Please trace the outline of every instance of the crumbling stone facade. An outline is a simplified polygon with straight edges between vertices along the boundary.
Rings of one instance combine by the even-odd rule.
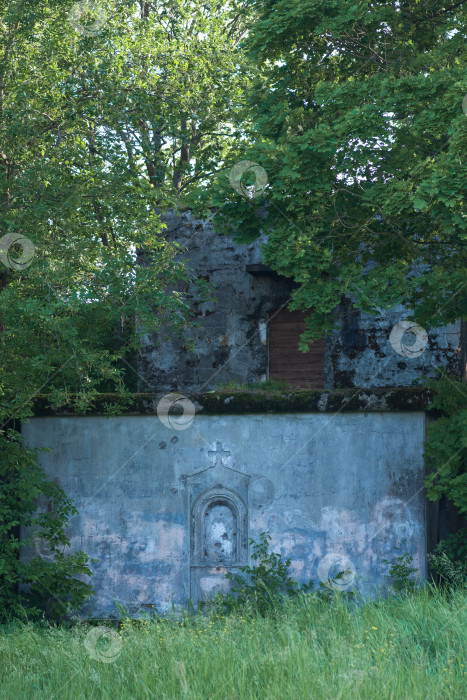
[[[199,326],[186,329],[186,341],[175,340],[159,343],[155,336],[143,337],[140,376],[144,378],[140,385],[140,391],[209,391],[230,383],[249,384],[264,381],[269,377],[268,348],[268,322],[270,314],[287,304],[294,284],[292,280],[276,275],[262,265],[261,241],[248,245],[235,243],[231,238],[216,233],[210,221],[198,221],[187,211],[178,215],[170,213],[163,217],[167,227],[164,235],[181,245],[191,270],[212,284],[215,291],[213,300],[200,305],[193,301]],[[331,390],[358,387],[410,386],[418,383],[421,375],[432,376],[439,365],[454,373],[460,372],[460,329],[458,325],[441,328],[427,329],[428,341],[423,353],[415,357],[405,357],[396,352],[390,342],[390,333],[394,326],[407,318],[408,312],[402,306],[394,308],[378,317],[354,310],[349,300],[344,300],[336,310],[337,330],[325,338],[324,380],[322,388]],[[193,341],[194,351],[187,350],[187,341]]]
[[[165,215],[167,237],[180,244],[194,274],[212,283],[216,299],[202,304],[192,299],[199,326],[186,328],[186,339],[161,342],[149,335],[143,339],[140,365],[141,389],[123,415],[104,417],[108,406],[119,397],[104,394],[94,400],[94,415],[77,416],[66,405],[53,412],[46,397],[36,400],[36,416],[22,430],[28,445],[52,447],[51,453],[40,452],[40,464],[74,501],[79,512],[71,521],[69,533],[73,549],[83,549],[92,559],[92,582],[96,595],[82,611],[102,618],[115,614],[115,603],[122,603],[135,615],[152,608],[161,612],[210,598],[215,592],[228,590],[227,572],[236,572],[251,561],[250,537],[258,541],[261,532],[270,532],[272,548],[291,560],[291,574],[298,581],[323,583],[339,590],[360,590],[364,595],[384,590],[389,564],[401,552],[410,554],[422,578],[426,573],[426,551],[432,538],[429,511],[424,492],[425,467],[423,457],[430,393],[416,385],[421,374],[430,375],[441,365],[453,372],[460,371],[459,327],[421,330],[421,352],[398,352],[392,332],[408,315],[401,306],[374,318],[354,310],[345,298],[335,311],[337,328],[314,355],[320,360],[320,390],[259,389],[219,390],[229,383],[249,385],[266,380],[270,374],[271,314],[288,304],[293,282],[270,272],[262,263],[260,244],[240,245],[214,232],[211,222],[195,220],[190,212]],[[287,322],[273,351],[291,347]],[[182,423],[169,414],[169,406],[183,407]],[[195,351],[186,349],[191,340]]]

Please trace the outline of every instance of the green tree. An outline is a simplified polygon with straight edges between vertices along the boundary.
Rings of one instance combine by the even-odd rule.
[[[264,249],[265,263],[298,282],[291,308],[313,309],[305,339],[317,338],[334,325],[333,312],[343,294],[352,297],[355,306],[371,313],[400,302],[413,309],[415,320],[428,327],[467,317],[467,297],[465,290],[467,220],[464,209],[466,170],[465,156],[467,128],[466,6],[463,2],[360,0],[348,4],[339,0],[252,0],[251,6],[257,17],[244,44],[250,58],[261,73],[249,93],[253,129],[247,128],[244,139],[208,200],[218,207],[217,226],[243,240],[252,240],[261,232],[268,236]],[[230,166],[242,159],[253,161],[266,170],[268,184],[246,197],[234,190],[229,181]]]
[[[180,206],[196,184],[208,176],[236,140],[232,125],[241,106],[242,84],[247,80],[236,47],[244,31],[241,9],[234,2],[220,5],[211,0],[136,2],[73,2],[66,0],[0,0],[0,365],[0,448],[4,456],[0,468],[1,601],[20,600],[19,585],[36,577],[36,588],[57,596],[60,581],[88,572],[86,556],[69,554],[63,529],[73,511],[71,503],[56,485],[51,485],[37,465],[37,456],[22,445],[14,427],[34,414],[34,396],[46,392],[53,407],[73,402],[77,410],[86,412],[99,392],[112,391],[120,395],[122,406],[131,401],[130,389],[135,376],[133,357],[145,332],[181,333],[190,318],[187,291],[202,284],[191,278],[177,256],[178,246],[165,241],[159,213],[169,207]],[[49,543],[50,557],[22,564],[18,555],[23,546],[41,540]],[[40,494],[47,496],[55,524],[52,538],[52,518],[35,518]],[[64,598],[74,593],[78,603],[84,588],[63,588]],[[28,525],[31,534],[21,541],[19,527]]]
[[[311,311],[301,347],[334,327],[334,311],[344,294],[352,298],[354,306],[373,314],[398,302],[405,305],[416,321],[427,328],[461,320],[463,325],[463,371],[466,372],[467,268],[465,199],[467,130],[466,3],[431,0],[356,0],[350,4],[339,0],[252,0],[250,4],[256,18],[244,46],[261,73],[249,92],[250,115],[254,128],[245,128],[245,138],[226,166],[208,202],[217,206],[217,227],[249,242],[261,233],[268,235],[263,258],[273,269],[296,280],[291,307]],[[430,499],[446,495],[464,515],[466,511],[465,386],[448,376],[430,385],[436,393],[433,407],[443,415],[430,426],[426,451],[432,470],[426,481]],[[232,165],[241,160],[256,162],[264,172],[253,166],[246,168],[244,186],[255,184],[248,192],[232,185]]]

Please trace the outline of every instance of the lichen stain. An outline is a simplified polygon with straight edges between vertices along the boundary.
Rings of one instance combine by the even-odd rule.
[[[383,558],[394,559],[397,553],[395,549],[403,544],[403,552],[413,553],[415,565],[420,567],[420,562],[424,561],[423,552],[416,550],[415,545],[419,538],[420,524],[408,504],[399,499],[389,496],[385,496],[375,504],[371,518],[366,521],[361,520],[357,512],[348,509],[324,508],[318,522],[308,524],[307,529],[310,534],[305,536],[293,529],[283,532],[274,533],[271,545],[284,556],[292,560],[294,575],[303,580],[312,563],[312,573],[323,556],[333,550],[354,559],[357,570],[366,570],[373,566],[377,572],[381,572]],[[256,522],[255,526],[264,524]]]
[[[357,544],[357,548],[361,551],[365,540],[365,524],[360,520],[355,512],[347,509],[338,510],[337,508],[328,507],[323,509],[320,520],[317,525],[317,529],[325,533],[325,542],[327,548],[335,547],[338,542],[340,544],[349,543]]]
[[[292,560],[289,568],[293,578],[302,578],[304,573],[305,566],[305,562],[302,560]]]
[[[112,533],[107,526],[103,527],[106,532],[99,532],[96,522],[92,520],[85,520],[83,524],[83,538],[92,541],[92,548],[100,558],[119,560],[128,559],[142,565],[156,561],[170,561],[175,556],[182,556],[185,533],[185,525],[168,523],[164,519],[156,520],[160,516],[166,516],[166,513],[158,513],[152,514],[152,521],[148,518],[146,513],[136,513],[128,525],[127,537],[123,537],[118,533]],[[74,544],[78,550],[79,541]]]
[[[227,579],[221,575],[217,576],[204,576],[199,579],[199,584],[202,596],[203,597],[211,597],[214,593],[219,592],[225,593],[229,590],[230,584]]]
[[[153,591],[152,593],[153,599],[157,600],[159,604],[166,605],[171,605],[174,595],[174,590],[173,581],[170,579],[158,577],[154,582],[152,587]]]
[[[98,534],[97,524],[95,520],[88,519],[84,519],[82,524],[81,531],[83,538],[89,538],[96,537]]]
[[[253,515],[250,519],[250,523],[252,530],[260,532],[266,531],[268,528],[267,521],[268,519],[264,513],[259,513],[261,514]]]
[[[407,503],[398,498],[387,496],[377,503],[374,509],[372,521],[368,525],[368,533],[371,540],[377,537],[381,541],[385,543],[390,543],[392,548],[399,546],[401,542],[405,541],[409,542],[418,531],[420,524],[417,520],[411,513]]]
[[[293,550],[296,546],[304,543],[306,539],[304,536],[294,531],[290,531],[285,533],[276,533],[273,538],[272,543],[275,543],[276,545],[280,545],[280,548],[286,557],[287,558],[292,554]]]
[[[318,539],[316,538],[315,540],[314,538],[311,554],[310,556],[315,559],[321,559],[324,555],[324,546],[323,548],[324,543]]]
[[[224,574],[224,576],[227,572],[227,571],[226,567],[221,566],[217,566],[210,569],[209,568],[209,573],[214,574]]]
[[[185,527],[181,525],[172,525],[168,526],[167,523],[160,521],[156,523],[155,541],[154,543],[155,547],[156,559],[163,560],[169,558],[169,555],[178,554],[182,552],[185,533]]]

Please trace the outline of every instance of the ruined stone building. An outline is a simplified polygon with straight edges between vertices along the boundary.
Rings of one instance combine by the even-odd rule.
[[[261,532],[270,532],[273,548],[291,560],[291,574],[300,581],[333,581],[333,586],[370,592],[384,583],[388,568],[384,560],[393,560],[401,551],[412,554],[422,576],[425,572],[427,545],[433,537],[433,523],[423,489],[427,395],[419,385],[420,374],[430,375],[441,365],[456,373],[460,368],[458,326],[418,332],[413,348],[404,334],[407,311],[401,307],[375,318],[351,309],[351,300],[344,298],[336,311],[337,331],[313,345],[308,354],[298,352],[298,339],[304,328],[303,315],[287,310],[292,282],[275,274],[262,263],[260,244],[240,245],[214,232],[209,222],[194,220],[190,212],[166,216],[167,236],[183,245],[191,269],[214,286],[216,300],[195,306],[198,325],[187,329],[186,339],[161,343],[150,335],[144,338],[139,369],[140,393],[128,413],[106,419],[99,408],[85,417],[73,415],[66,408],[53,414],[45,409],[22,428],[29,444],[51,446],[52,452],[41,456],[43,466],[74,500],[80,513],[70,523],[71,542],[97,560],[92,583],[97,594],[85,609],[95,615],[111,615],[117,600],[136,613],[152,606],[162,611],[208,597],[227,586],[226,574],[250,562],[250,538],[257,540]],[[283,382],[280,389],[262,391],[257,387],[268,378]],[[335,580],[336,573],[346,570],[344,578]]]
[[[157,343],[157,339],[146,338],[142,350],[140,391],[152,390],[209,391],[230,383],[251,384],[271,378],[288,382],[299,387],[332,390],[356,387],[408,387],[418,382],[421,375],[432,375],[438,366],[444,366],[454,373],[460,372],[459,326],[431,330],[422,349],[410,351],[411,337],[404,338],[407,356],[397,353],[389,340],[392,327],[407,318],[408,311],[401,306],[376,317],[353,310],[351,300],[343,298],[336,314],[340,330],[316,343],[306,355],[298,350],[299,337],[305,328],[303,314],[286,309],[294,282],[277,275],[262,263],[260,244],[238,245],[231,238],[217,234],[210,223],[193,220],[189,211],[179,215],[168,215],[164,217],[167,228],[164,235],[182,245],[190,268],[214,286],[216,300],[197,307],[198,327],[188,329],[186,337],[194,342],[194,353],[188,353],[184,344],[179,342]]]

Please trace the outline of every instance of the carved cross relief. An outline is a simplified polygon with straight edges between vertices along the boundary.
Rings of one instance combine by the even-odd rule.
[[[226,465],[225,461],[230,455],[230,450],[223,448],[221,441],[216,441],[214,449],[207,452],[213,462],[210,467],[187,477],[190,490],[190,595],[193,603],[209,597],[218,590],[226,590],[228,582],[224,577],[228,570],[234,570],[248,563],[248,492],[250,476]]]

